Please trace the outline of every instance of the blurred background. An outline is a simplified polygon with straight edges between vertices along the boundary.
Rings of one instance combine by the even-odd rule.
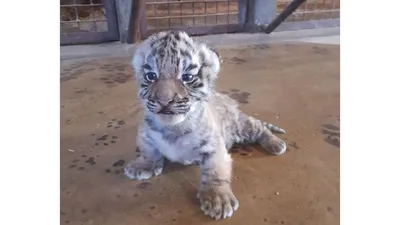
[[[69,44],[100,43],[112,41],[120,41],[124,43],[132,43],[144,38],[155,32],[163,30],[183,30],[192,35],[200,35],[245,32],[260,32],[260,27],[267,25],[289,5],[291,0],[161,0],[60,0],[60,22],[61,44],[65,45]],[[301,4],[279,27],[276,31],[319,28],[339,26],[340,12],[340,0],[308,0]]]

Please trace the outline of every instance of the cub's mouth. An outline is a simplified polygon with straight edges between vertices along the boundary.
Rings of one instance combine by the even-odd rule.
[[[187,113],[188,112],[190,111],[188,110],[186,110],[182,111],[182,110],[178,112],[175,112],[168,109],[163,109],[158,112],[157,113],[157,114],[164,115],[183,115]]]
[[[169,110],[171,109],[163,108],[165,109],[161,109],[157,114],[172,115],[173,115],[180,114],[173,111]]]
[[[157,114],[166,115],[182,115],[187,113],[188,111],[189,113],[190,107],[185,108],[181,108],[178,110],[173,110],[167,107],[165,107],[163,108],[157,112]]]

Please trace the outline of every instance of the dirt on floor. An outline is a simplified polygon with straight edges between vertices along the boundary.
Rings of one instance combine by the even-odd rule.
[[[221,74],[217,84],[218,89],[237,99],[244,112],[282,127],[288,132],[281,136],[288,144],[289,150],[282,156],[271,156],[255,145],[234,149],[233,190],[241,205],[229,220],[215,221],[202,213],[196,198],[196,187],[199,177],[198,166],[184,166],[168,163],[162,175],[146,181],[133,181],[124,176],[122,171],[127,162],[135,158],[135,142],[137,125],[142,113],[136,97],[137,89],[131,75],[130,58],[97,59],[93,60],[63,61],[61,68],[61,207],[60,217],[61,224],[131,225],[136,224],[265,224],[322,225],[340,224],[340,131],[339,46],[328,45],[288,43],[284,44],[258,45],[236,48],[218,49],[223,61]]]

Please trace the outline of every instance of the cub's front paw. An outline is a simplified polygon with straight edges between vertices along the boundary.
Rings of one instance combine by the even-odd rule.
[[[286,143],[274,135],[272,135],[267,138],[263,138],[260,143],[261,146],[268,152],[275,155],[281,155],[286,152],[287,148]]]
[[[200,201],[202,211],[204,211],[205,215],[208,215],[217,220],[222,218],[223,219],[227,218],[232,216],[233,212],[237,210],[239,206],[239,202],[233,194],[230,187],[225,186],[223,187],[211,187],[204,190],[200,190],[197,196]]]
[[[153,175],[157,176],[162,173],[163,167],[163,160],[161,159],[155,162],[144,162],[139,159],[130,162],[124,169],[124,171],[125,175],[131,179],[142,180],[151,178]]]

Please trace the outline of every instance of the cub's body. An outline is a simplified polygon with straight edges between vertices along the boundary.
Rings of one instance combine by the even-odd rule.
[[[245,114],[239,110],[237,103],[229,97],[216,91],[214,85],[220,69],[219,55],[204,44],[195,43],[185,32],[161,32],[150,37],[140,45],[133,59],[136,80],[139,85],[138,95],[144,110],[144,117],[139,126],[137,141],[140,156],[125,167],[125,174],[132,179],[148,179],[154,175],[161,175],[164,164],[164,158],[187,165],[195,163],[199,163],[201,174],[198,196],[204,213],[216,219],[230,217],[239,206],[239,202],[234,195],[231,188],[231,181],[232,161],[229,150],[234,143],[258,143],[268,152],[278,155],[283,154],[286,150],[286,144],[270,131],[285,133],[283,129],[261,121]]]

